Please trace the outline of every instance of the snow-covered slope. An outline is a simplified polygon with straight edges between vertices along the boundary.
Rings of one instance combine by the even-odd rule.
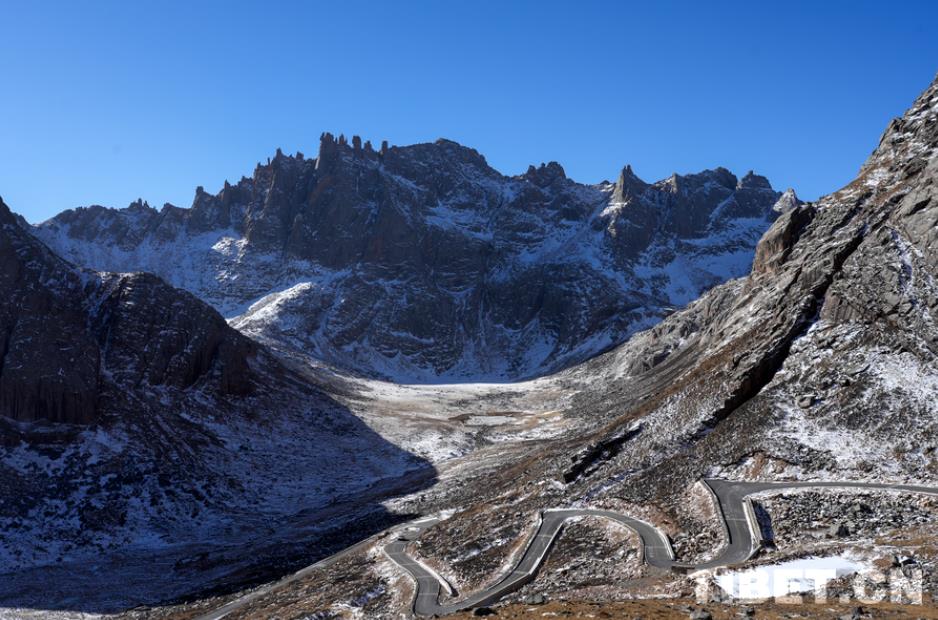
[[[78,604],[77,610],[119,609],[144,601],[155,602],[211,584],[215,579],[238,582],[258,556],[248,550],[275,545],[272,529],[282,522],[311,529],[301,538],[315,544],[318,528],[341,528],[345,519],[362,512],[383,513],[376,501],[406,475],[415,489],[434,475],[427,462],[387,442],[347,409],[267,351],[230,327],[212,307],[148,274],[108,274],[80,270],[55,255],[26,229],[0,200],[0,384],[0,601],[27,606]]]
[[[626,166],[617,182],[588,186],[570,181],[556,162],[529,169],[523,176],[507,177],[490,168],[478,152],[449,141],[374,150],[356,138],[351,145],[324,134],[317,159],[278,154],[241,181],[212,196],[198,188],[191,210],[166,205],[160,212],[140,202],[120,210],[91,207],[68,211],[34,228],[38,236],[72,262],[104,271],[149,271],[211,303],[239,330],[282,347],[291,347],[341,369],[407,382],[502,380],[533,376],[568,366],[620,342],[715,285],[748,272],[756,242],[780,211],[799,204],[793,193],[776,193],[764,178],[750,173],[740,180],[723,168],[646,184]]]

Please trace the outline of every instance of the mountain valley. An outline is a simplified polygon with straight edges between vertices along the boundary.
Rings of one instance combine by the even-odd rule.
[[[192,207],[76,208],[33,226],[0,204],[0,281],[8,295],[0,303],[0,471],[0,605],[16,617],[53,617],[55,613],[132,618],[399,618],[437,605],[449,613],[474,596],[494,613],[564,613],[564,604],[680,601],[682,618],[711,603],[717,615],[738,607],[717,583],[733,571],[824,556],[918,580],[929,604],[938,586],[938,482],[938,79],[887,130],[853,183],[808,204],[751,172],[739,178],[722,168],[645,183],[626,165],[615,183],[576,184],[555,161],[510,177],[493,170],[477,151],[446,140],[400,147],[323,134],[316,159],[281,153],[213,196],[199,187]],[[551,513],[559,509],[573,511],[545,546],[526,582],[500,592]],[[740,562],[717,562],[743,532],[753,544]],[[636,528],[602,517],[599,511],[629,517],[658,532],[660,547]],[[855,586],[842,574],[829,590],[847,598]],[[668,562],[647,561],[668,550]]]

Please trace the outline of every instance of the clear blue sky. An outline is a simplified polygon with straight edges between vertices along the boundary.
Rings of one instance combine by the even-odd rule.
[[[448,137],[480,150],[494,167],[508,174],[521,173],[528,164],[557,159],[571,177],[587,183],[614,177],[626,162],[647,180],[723,165],[740,174],[751,168],[767,175],[776,187],[794,186],[803,197],[814,198],[849,182],[891,117],[901,114],[938,71],[938,2],[546,2],[217,2],[0,2],[4,22],[0,39],[0,197],[33,222],[78,205],[124,206],[139,196],[158,206],[167,201],[188,207],[197,184],[216,192],[226,179],[236,180],[280,147],[314,156],[322,130],[403,144]]]

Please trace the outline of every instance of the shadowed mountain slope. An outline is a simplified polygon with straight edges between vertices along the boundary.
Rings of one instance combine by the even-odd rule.
[[[80,270],[54,254],[0,201],[0,427],[0,605],[78,611],[113,611],[218,585],[232,587],[286,569],[384,525],[390,517],[378,502],[407,479],[407,490],[432,482],[434,471],[426,462],[385,441],[346,409],[257,344],[235,330],[209,305],[149,274],[110,274]]]

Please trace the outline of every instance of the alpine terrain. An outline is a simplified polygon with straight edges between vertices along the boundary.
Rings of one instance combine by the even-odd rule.
[[[374,150],[369,142],[323,134],[316,159],[278,154],[247,177],[213,195],[198,187],[191,209],[165,205],[159,212],[140,201],[122,210],[89,207],[67,211],[36,227],[36,235],[67,260],[95,270],[152,273],[212,304],[234,327],[255,338],[297,351],[342,370],[409,383],[527,378],[563,368],[617,344],[719,283],[748,271],[756,241],[778,214],[799,204],[793,192],[778,194],[764,177],[750,173],[739,179],[723,168],[648,184],[625,166],[616,182],[589,186],[571,181],[555,161],[509,178],[492,169],[478,152],[449,141]]]
[[[270,352],[233,329],[209,305],[147,273],[113,274],[82,270],[55,255],[0,201],[0,343],[0,467],[3,483],[0,493],[0,599],[20,605],[114,611],[137,601],[179,596],[214,580],[243,580],[245,571],[264,575],[247,550],[256,545],[275,557],[298,552],[281,548],[277,524],[310,531],[304,538],[335,537],[349,511],[335,513],[349,493],[371,522],[386,519],[374,501],[401,479],[416,487],[433,474],[426,462],[382,439],[339,403],[277,360]],[[114,580],[113,586],[101,587],[101,579]]]
[[[824,584],[828,603],[799,610],[820,617],[861,617],[874,613],[858,603],[881,602],[891,618],[929,614],[938,580],[938,496],[936,439],[938,435],[938,283],[938,79],[892,124],[854,181],[819,201],[788,208],[759,240],[751,273],[713,288],[697,300],[619,346],[559,374],[479,394],[468,414],[501,429],[500,442],[442,464],[440,481],[431,489],[388,502],[392,510],[423,517],[288,580],[224,606],[205,605],[205,618],[323,615],[379,617],[454,613],[465,608],[514,617],[654,613],[666,618],[751,615],[754,611],[724,603],[733,594],[718,584],[740,577],[743,567],[792,566],[796,558],[825,557],[839,568],[838,577]],[[413,390],[387,388],[386,398],[421,401]],[[534,424],[556,429],[550,436],[523,435]]]
[[[853,183],[808,204],[751,172],[739,178],[722,168],[646,183],[626,165],[615,183],[578,184],[554,161],[510,178],[492,169],[478,152],[449,141],[392,148],[323,133],[316,158],[281,153],[213,196],[199,187],[192,207],[77,208],[33,226],[0,205],[0,344],[0,605],[16,618],[105,613],[130,618],[394,618],[431,615],[721,617],[775,612],[771,604],[749,611],[732,585],[748,571],[824,559],[840,571],[808,598],[815,615],[863,617],[870,600],[889,603],[896,615],[930,613],[938,580],[938,122],[938,79],[886,131]]]

